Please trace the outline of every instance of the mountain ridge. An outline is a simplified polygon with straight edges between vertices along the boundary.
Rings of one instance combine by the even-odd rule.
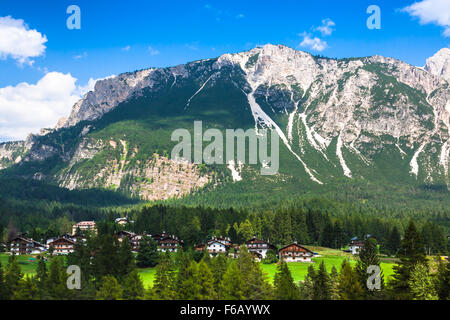
[[[282,169],[278,177],[297,176],[306,183],[326,184],[338,177],[350,179],[385,179],[407,184],[418,182],[449,185],[450,93],[445,73],[450,60],[445,58],[450,52],[444,49],[428,60],[424,68],[415,67],[396,59],[377,56],[343,59],[322,58],[280,45],[267,45],[244,52],[224,55],[217,58],[201,60],[173,67],[156,69],[152,68],[124,74],[97,82],[94,92],[90,92],[74,106],[69,117],[59,123],[55,129],[40,136],[31,136],[16,149],[9,144],[0,144],[0,168],[17,167],[58,157],[61,170],[37,170],[24,176],[36,179],[47,179],[64,187],[79,188],[102,187],[127,190],[148,200],[165,199],[175,196],[183,196],[200,188],[223,183],[234,183],[231,175],[254,176],[252,166],[245,166],[238,171],[225,168],[211,168],[199,170],[194,166],[189,168],[187,176],[196,181],[204,181],[177,193],[181,185],[173,182],[181,176],[174,171],[170,173],[165,187],[151,183],[137,183],[136,179],[151,179],[148,169],[136,168],[144,163],[148,166],[154,158],[164,159],[167,166],[176,166],[173,160],[161,154],[170,150],[168,129],[154,145],[141,156],[143,145],[122,137],[131,132],[129,127],[98,140],[98,123],[107,122],[105,128],[117,126],[129,117],[134,121],[140,117],[129,113],[140,112],[149,119],[141,128],[150,135],[160,129],[163,121],[173,120],[187,126],[192,123],[180,118],[209,119],[208,126],[214,124],[224,128],[274,128],[279,134],[283,148],[281,157],[288,170]],[[106,178],[88,164],[101,154],[104,158],[101,167],[121,172],[117,177],[113,171]],[[64,143],[43,143],[72,130],[77,132],[69,136],[74,145],[69,147]],[[156,189],[168,189],[157,197],[142,196]],[[94,182],[82,177],[89,169],[94,172]],[[135,182],[126,185],[127,175]],[[121,154],[113,162],[113,152]],[[115,117],[115,113],[126,114],[123,118]],[[162,140],[165,150],[157,148]],[[227,117],[215,116],[223,112],[227,113]],[[172,124],[165,123],[166,128],[175,128]],[[134,160],[136,156],[141,159],[139,164]],[[221,96],[222,102],[214,98]],[[138,189],[146,189],[142,194]]]

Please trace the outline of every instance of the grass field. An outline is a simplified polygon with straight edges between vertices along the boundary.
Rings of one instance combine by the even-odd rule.
[[[324,261],[328,272],[330,272],[333,265],[339,270],[344,259],[348,259],[351,265],[353,266],[358,262],[351,254],[329,248],[306,246],[311,250],[320,254],[321,257],[313,258],[315,268],[318,268],[320,263]],[[310,263],[288,263],[289,268],[295,281],[299,281],[304,280]],[[37,266],[37,261],[29,260],[33,256],[16,256],[24,274],[34,274]],[[148,268],[146,269],[139,269],[139,273],[146,287],[152,286],[156,272],[156,268]],[[393,273],[393,267],[395,264],[395,259],[390,258],[386,259],[381,259],[382,261],[381,265],[384,275],[385,282]],[[277,264],[261,264],[261,268],[271,282],[277,270]],[[7,265],[9,256],[5,254],[0,254],[0,261],[3,267]]]
[[[16,256],[18,262],[20,266],[23,273],[26,274],[35,274],[37,266],[37,259],[35,256],[25,255],[19,255],[21,256]],[[4,268],[8,263],[9,257],[11,256],[4,254],[0,254],[0,262],[3,267]],[[34,259],[32,258],[36,259],[34,261],[29,259]]]
[[[309,250],[319,253],[321,257],[313,258],[314,263],[313,266],[317,269],[322,261],[324,261],[327,271],[330,272],[333,264],[339,272],[343,259],[348,259],[352,266],[356,265],[357,261],[351,254],[338,250],[327,248],[310,246],[306,246]],[[294,281],[303,281],[306,275],[310,263],[287,263],[292,274]],[[156,271],[153,267],[149,269],[139,269],[139,272],[146,288],[153,284]],[[385,282],[393,273],[393,267],[395,264],[394,259],[390,258],[389,259],[382,259],[381,267],[383,271]],[[261,267],[271,283],[277,270],[277,264],[261,264]],[[382,261],[386,260],[386,262]]]

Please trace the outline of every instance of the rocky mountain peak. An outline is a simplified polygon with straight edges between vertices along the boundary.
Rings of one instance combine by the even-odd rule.
[[[444,48],[439,50],[435,55],[427,59],[426,64],[424,68],[426,70],[434,75],[441,77],[450,83],[450,48]]]

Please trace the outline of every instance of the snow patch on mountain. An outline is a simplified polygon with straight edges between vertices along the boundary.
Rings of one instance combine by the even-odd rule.
[[[410,169],[411,167],[410,173],[414,174],[417,178],[419,171],[418,158],[420,154],[423,150],[426,144],[427,143],[423,143],[419,148],[414,154],[412,159],[410,162]]]
[[[230,160],[228,163],[228,168],[231,172],[232,176],[234,182],[237,182],[242,180],[242,178],[239,172],[240,171],[242,170],[242,164],[240,163],[239,162],[238,167],[239,171],[236,169],[234,160]]]
[[[339,160],[344,172],[344,175],[350,178],[352,178],[352,173],[348,166],[347,165],[344,158],[342,154],[342,148],[343,144],[341,136],[341,134],[339,134],[337,142],[336,150],[336,154]]]

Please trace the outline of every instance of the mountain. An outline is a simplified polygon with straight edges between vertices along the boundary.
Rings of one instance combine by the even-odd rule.
[[[443,48],[437,52],[434,56],[427,59],[424,69],[428,71],[434,75],[444,78],[448,82],[450,82],[450,48]]]
[[[448,199],[450,138],[450,49],[443,49],[429,60],[423,69],[395,59],[379,56],[342,59],[332,59],[316,56],[280,45],[266,45],[246,52],[223,55],[217,58],[198,61],[170,68],[153,68],[124,74],[96,82],[95,90],[76,103],[67,119],[61,119],[56,128],[28,137],[26,141],[0,144],[0,177],[33,179],[73,190],[95,188],[119,191],[148,200],[167,199],[196,194],[206,197],[211,194],[225,205],[236,197],[251,202],[254,196],[263,199],[278,194],[295,195],[333,190],[343,192],[342,187],[354,184],[370,186],[359,190],[361,198],[367,198],[368,189],[383,188],[390,194],[401,188],[423,187],[440,190]],[[170,152],[176,143],[170,140],[174,129],[185,128],[192,132],[194,120],[203,120],[203,128],[217,128],[223,132],[227,129],[274,128],[280,136],[280,172],[273,176],[260,176],[258,165],[210,165],[185,163],[170,159]]]

